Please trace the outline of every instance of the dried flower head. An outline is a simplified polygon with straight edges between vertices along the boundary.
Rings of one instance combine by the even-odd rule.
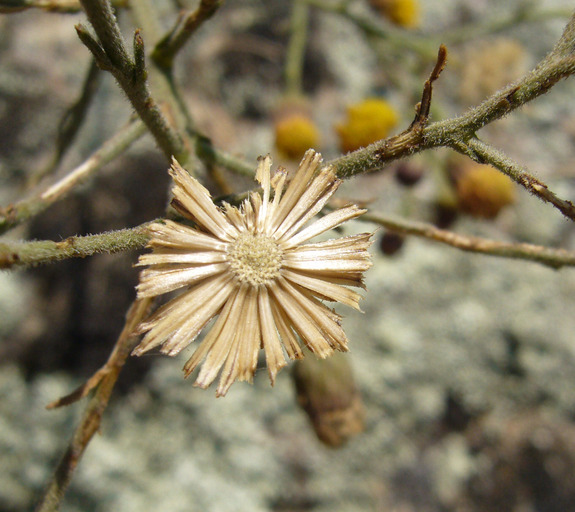
[[[321,156],[309,149],[291,182],[287,183],[285,170],[279,170],[272,178],[270,156],[260,159],[256,175],[264,193],[254,193],[238,208],[227,204],[221,209],[214,205],[208,191],[175,162],[170,171],[175,183],[173,205],[183,216],[194,222],[195,228],[169,221],[152,224],[150,246],[154,252],[140,256],[138,265],[149,266],[140,273],[139,298],[156,296],[182,289],[183,293],[163,305],[139,326],[139,333],[146,333],[134,354],[139,355],[158,346],[164,354],[174,355],[193,342],[211,319],[218,318],[184,367],[186,378],[203,361],[195,384],[206,389],[221,372],[217,395],[224,396],[235,379],[251,381],[255,371],[260,348],[264,349],[270,379],[273,385],[277,372],[287,364],[284,351],[291,360],[304,356],[297,337],[317,356],[324,358],[336,351],[347,351],[347,339],[341,325],[341,317],[322,302],[336,301],[358,309],[361,296],[346,286],[363,287],[362,274],[372,265],[368,250],[371,234],[365,233],[314,243],[306,243],[311,239],[365,212],[353,204],[334,211],[305,226],[323,207],[341,183],[329,167],[320,169]]]

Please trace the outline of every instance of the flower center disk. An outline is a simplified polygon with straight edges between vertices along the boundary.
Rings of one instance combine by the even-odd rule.
[[[228,254],[231,268],[241,282],[246,282],[254,286],[263,285],[269,285],[273,280],[279,276],[282,260],[282,252],[276,241],[267,235],[244,232],[239,235],[236,240],[230,243],[228,247]]]

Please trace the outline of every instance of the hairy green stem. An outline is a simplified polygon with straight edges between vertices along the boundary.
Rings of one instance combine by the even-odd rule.
[[[148,77],[158,102],[163,105],[164,111],[167,111],[182,140],[187,151],[177,159],[181,164],[189,169],[192,173],[197,174],[192,161],[193,156],[191,151],[194,145],[195,128],[192,117],[186,104],[174,79],[172,68],[160,67],[153,57],[157,46],[164,38],[161,27],[158,21],[159,17],[157,7],[152,0],[131,0],[131,14],[135,24],[141,27],[146,36],[146,40],[151,43],[152,55],[148,68]]]
[[[157,15],[153,4],[148,0],[132,0],[132,13],[137,23],[144,27],[144,31],[151,33],[152,41],[159,41],[151,55],[150,78],[157,87],[160,100],[170,105],[170,109],[177,124],[184,135],[187,146],[193,149],[197,157],[208,167],[215,165],[223,167],[237,174],[254,177],[254,166],[241,159],[213,146],[210,139],[197,131],[193,118],[174,79],[172,66],[174,58],[177,53],[201,25],[210,18],[223,3],[223,0],[202,0],[196,10],[190,13],[182,14],[172,29],[161,38],[156,21]],[[193,174],[197,174],[190,162],[191,158],[179,162]]]
[[[575,55],[570,48],[575,47],[574,18],[571,19],[561,39],[552,52],[545,57],[535,69],[513,84],[507,86],[490,97],[478,106],[458,117],[430,124],[424,128],[419,136],[412,134],[407,131],[338,158],[330,162],[340,177],[346,178],[380,168],[390,161],[431,148],[456,146],[474,137],[476,132],[486,125],[507,115],[516,109],[545,93],[560,80],[575,73]]]
[[[81,0],[90,21],[98,38],[97,42],[81,24],[76,26],[79,37],[90,50],[101,67],[111,72],[127,96],[136,111],[146,125],[165,155],[169,159],[174,156],[181,161],[187,161],[187,151],[176,128],[172,126],[150,94],[147,82],[147,73],[144,67],[144,42],[138,30],[134,33],[134,57],[129,55],[111,6],[108,0]]]
[[[569,201],[561,199],[554,193],[542,182],[533,176],[524,168],[519,165],[500,151],[494,148],[488,144],[476,138],[471,138],[464,144],[453,147],[460,152],[468,156],[478,163],[488,163],[496,168],[508,176],[532,194],[544,201],[552,204],[564,214],[568,218],[575,220],[575,205]]]
[[[476,138],[476,132],[486,125],[505,116],[521,106],[548,92],[558,81],[575,74],[575,17],[572,17],[554,49],[530,72],[516,82],[507,86],[462,116],[426,125],[414,122],[407,130],[399,134],[338,158],[329,163],[339,177],[345,179],[359,174],[384,168],[390,162],[431,148],[448,147],[467,154],[474,159],[511,172],[511,162],[499,152],[487,149],[486,145]],[[570,219],[575,220],[575,210],[570,202],[557,198],[545,185],[534,178],[515,180],[522,185],[527,187],[529,191],[544,200],[551,203]],[[528,174],[524,170],[520,174],[525,178]]]
[[[10,242],[0,243],[0,269],[6,269],[38,265],[71,258],[83,258],[100,253],[114,253],[144,248],[149,239],[148,228],[149,222],[136,227],[101,233],[96,235],[76,236],[69,237],[59,242],[46,240],[40,241],[18,242]]]
[[[135,65],[126,47],[126,44],[119,28],[110,2],[103,0],[80,0],[88,18],[95,32],[98,37],[99,43],[113,66],[125,76],[130,76],[133,72]]]

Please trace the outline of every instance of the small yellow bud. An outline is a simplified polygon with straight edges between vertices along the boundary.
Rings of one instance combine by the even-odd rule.
[[[395,24],[407,28],[414,28],[420,25],[420,6],[418,0],[370,0],[371,6]]]
[[[340,148],[342,152],[350,152],[387,137],[391,129],[396,126],[398,120],[398,116],[395,110],[385,100],[374,98],[370,98],[354,105],[349,106],[347,110],[347,117],[344,122],[335,126],[340,140]]]
[[[290,115],[281,116],[275,123],[275,145],[280,154],[284,157],[293,160],[297,160],[301,159],[307,150],[318,146],[320,137],[318,129],[312,119],[306,114],[297,112]]]
[[[515,201],[515,190],[513,182],[506,176],[499,171],[490,166],[474,163],[470,163],[458,170],[455,176],[455,184],[459,208],[464,212],[476,217],[491,219],[495,218],[501,210]]]

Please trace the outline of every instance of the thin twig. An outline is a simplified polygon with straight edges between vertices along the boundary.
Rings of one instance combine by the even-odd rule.
[[[126,316],[125,325],[107,362],[100,373],[98,382],[93,395],[85,409],[81,420],[44,494],[37,507],[35,512],[55,512],[59,510],[63,497],[78,464],[94,434],[99,431],[103,414],[108,404],[112,392],[118,377],[125,363],[135,344],[135,340],[133,334],[136,327],[144,317],[149,309],[150,299],[135,300]]]
[[[94,389],[111,373],[124,364],[125,358],[125,351],[131,352],[135,345],[135,342],[129,346],[125,346],[122,336],[131,334],[143,316],[141,312],[145,313],[152,300],[144,299],[142,300],[136,300],[131,306],[126,316],[127,322],[119,339],[109,356],[105,364],[98,370],[83,384],[71,393],[56,400],[50,403],[46,407],[48,410],[70,405],[84,398]],[[134,317],[133,308],[138,308]]]
[[[462,42],[468,42],[478,38],[496,34],[503,32],[509,29],[515,28],[522,24],[535,23],[540,24],[545,21],[557,19],[568,19],[572,13],[572,8],[554,8],[546,9],[542,8],[535,2],[526,2],[525,4],[519,3],[515,11],[506,16],[499,14],[488,19],[478,22],[466,23],[450,30],[443,31],[439,34],[431,34],[431,37],[441,41],[445,44],[454,44]]]
[[[169,159],[174,156],[181,161],[186,161],[188,152],[177,129],[170,123],[150,94],[146,78],[147,74],[144,64],[144,43],[139,31],[135,31],[133,43],[134,49],[134,57],[130,56],[110,4],[108,0],[80,0],[99,40],[94,39],[83,25],[77,25],[76,29],[79,37],[93,54],[101,68],[111,72],[127,96],[136,111],[146,125],[165,155]]]
[[[78,132],[82,125],[92,100],[96,93],[99,86],[101,73],[97,65],[96,61],[92,58],[85,78],[83,84],[81,93],[79,97],[64,113],[60,121],[53,155],[47,166],[31,176],[28,185],[29,187],[37,184],[43,177],[52,173],[60,163],[75,139]]]
[[[575,16],[572,16],[559,41],[550,53],[530,72],[521,79],[497,92],[481,104],[461,116],[427,125],[420,129],[413,129],[414,125],[400,134],[378,142],[329,162],[339,177],[346,178],[359,174],[384,168],[391,161],[431,148],[448,147],[464,152],[466,145],[476,146],[481,151],[482,147],[476,138],[476,132],[488,124],[503,117],[525,104],[546,93],[559,81],[575,73]],[[574,219],[571,202],[558,198],[544,183],[536,182],[530,191],[552,204],[568,217]],[[483,163],[492,163],[496,167],[501,164],[501,153],[485,153]]]
[[[172,68],[163,67],[159,65],[153,57],[157,44],[167,36],[163,34],[161,25],[159,21],[160,16],[157,3],[152,0],[131,0],[131,15],[135,25],[141,27],[147,39],[153,48],[148,68],[148,77],[158,101],[163,107],[164,111],[169,112],[170,119],[177,128],[179,134],[182,138],[185,146],[190,151],[186,153],[184,160],[179,159],[180,163],[189,169],[191,173],[196,174],[197,169],[193,161],[192,150],[195,144],[196,130],[192,116],[180,90],[175,81]]]
[[[171,70],[174,58],[181,49],[200,26],[207,20],[212,17],[222,4],[224,0],[201,0],[199,5],[195,11],[182,13],[179,17],[175,25],[159,42],[152,53],[151,57],[158,67],[165,70]]]
[[[526,243],[506,243],[473,236],[467,236],[440,229],[431,224],[376,214],[367,213],[363,215],[360,220],[378,224],[390,230],[401,234],[418,236],[448,245],[464,251],[493,256],[531,261],[556,269],[566,266],[575,266],[575,252],[562,249],[557,249]]]
[[[286,95],[297,97],[301,95],[303,91],[302,79],[304,59],[307,40],[307,33],[309,21],[309,8],[307,0],[294,0],[292,4],[292,8],[290,24],[290,37],[285,60],[285,79],[286,85],[285,89]]]
[[[555,8],[547,9],[536,7],[532,5],[520,5],[515,11],[504,17],[500,15],[488,19],[457,26],[456,28],[443,30],[439,33],[423,34],[398,28],[376,16],[370,16],[354,9],[354,2],[349,2],[318,0],[306,0],[308,4],[324,11],[338,14],[355,24],[359,28],[367,35],[376,37],[389,43],[402,50],[410,50],[425,58],[431,58],[436,47],[442,43],[447,45],[470,41],[477,38],[499,33],[510,28],[527,23],[538,23],[559,18],[568,18],[573,10],[569,8]]]
[[[172,120],[183,140],[186,148],[195,150],[198,157],[203,160],[202,156],[199,152],[199,148],[203,145],[200,140],[208,140],[205,136],[198,132],[189,109],[175,80],[172,67],[176,51],[181,50],[184,40],[188,39],[202,23],[209,18],[208,14],[213,7],[214,11],[223,2],[211,0],[202,2],[196,11],[183,16],[182,26],[179,21],[167,34],[162,35],[158,19],[157,5],[150,0],[131,0],[131,13],[136,24],[144,29],[147,39],[156,45],[151,56],[149,70],[149,78],[154,88],[158,99],[170,113]],[[179,159],[180,163],[189,169],[192,174],[196,174],[198,169],[194,164],[192,155],[187,153],[184,160]],[[208,167],[214,164],[210,161],[204,161]],[[172,47],[170,41],[179,41]],[[183,30],[180,35],[175,35],[179,30]],[[187,29],[187,22],[193,23]]]
[[[434,82],[438,79],[447,62],[447,49],[441,44],[435,65],[424,85],[421,102],[416,105],[416,115],[409,127],[402,133],[380,141],[331,161],[327,164],[333,167],[335,172],[339,178],[346,179],[356,175],[380,169],[390,162],[422,150],[424,145],[424,134],[429,118],[433,86]]]
[[[138,120],[133,120],[106,142],[92,155],[88,159],[50,187],[36,195],[0,209],[0,234],[4,232],[47,209],[52,204],[66,196],[69,192],[79,185],[85,182],[104,166],[126,150],[129,146],[146,132],[145,126]]]
[[[437,41],[422,36],[417,34],[394,26],[390,23],[386,23],[377,16],[373,16],[360,12],[352,8],[353,2],[348,2],[317,0],[305,0],[308,4],[319,9],[337,14],[352,22],[368,35],[374,36],[391,43],[395,46],[404,50],[409,50],[414,52],[425,58],[432,58],[437,47]]]
[[[255,169],[254,165],[247,162],[243,159],[221,150],[217,148],[212,144],[211,140],[205,137],[198,136],[196,142],[196,153],[199,158],[208,165],[217,165],[223,167],[236,174],[248,177],[253,179],[255,175]]]
[[[39,9],[50,12],[70,14],[74,14],[83,10],[79,0],[0,0],[0,14],[6,14],[20,12],[29,9]],[[127,6],[129,0],[112,0],[112,5],[117,8]]]
[[[0,243],[0,269],[9,269],[19,267],[38,265],[71,258],[82,258],[100,253],[114,253],[144,248],[149,239],[147,227],[149,222],[136,227],[101,233],[95,235],[77,236],[68,237],[60,242],[56,242],[48,240],[37,241]]]
[[[508,176],[538,198],[553,205],[571,220],[575,220],[575,205],[570,201],[559,198],[555,193],[549,190],[548,186],[536,178],[524,168],[490,145],[476,138],[471,138],[466,142],[453,147],[458,151],[468,156],[478,163],[488,163],[496,168]]]
[[[158,15],[155,9],[155,4],[149,0],[131,0],[131,11],[137,24],[143,27],[146,34],[151,34],[151,39],[160,41],[151,56],[150,77],[157,89],[160,101],[169,104],[175,121],[183,133],[187,146],[193,149],[197,157],[208,167],[219,166],[237,174],[253,178],[254,174],[254,169],[253,165],[214,146],[209,138],[198,131],[187,105],[174,79],[172,67],[175,54],[170,57],[170,52],[176,51],[176,47],[171,47],[169,41],[177,40],[181,42],[186,41],[191,37],[200,24],[208,20],[215,10],[222,4],[224,0],[207,0],[200,4],[197,11],[183,15],[184,21],[180,20],[165,36],[159,36],[156,20]],[[179,161],[185,167],[187,162]],[[195,169],[187,169],[194,174]],[[192,24],[185,28],[187,22]],[[178,52],[183,47],[179,45]],[[182,34],[176,35],[181,30]]]

